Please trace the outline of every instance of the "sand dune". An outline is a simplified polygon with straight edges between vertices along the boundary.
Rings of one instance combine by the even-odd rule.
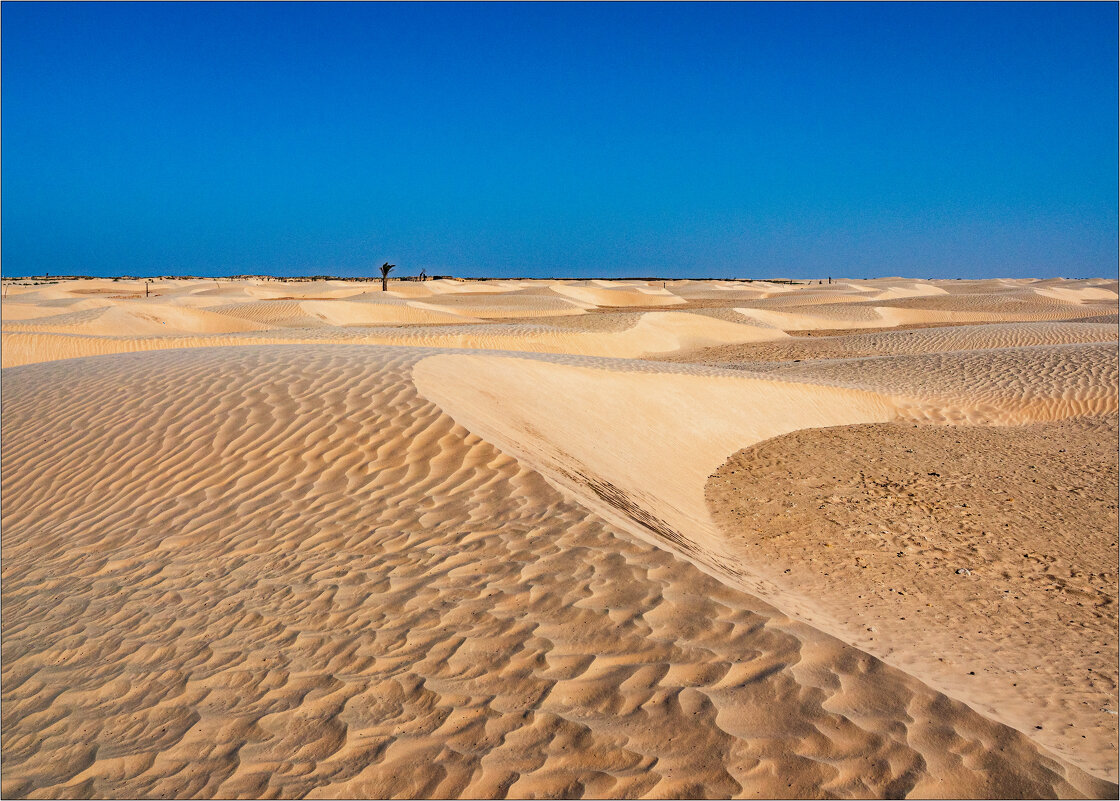
[[[647,287],[605,288],[598,286],[577,286],[561,284],[555,284],[550,288],[557,293],[587,303],[592,306],[620,307],[633,306],[676,305],[686,303],[685,299],[662,288],[656,289]]]
[[[1037,751],[1027,738],[702,573],[659,548],[615,535],[603,520],[558,493],[520,462],[467,433],[410,387],[409,368],[482,357],[390,349],[320,347],[200,349],[21,367],[4,396],[5,794],[228,795],[691,795],[1104,794],[1109,787]],[[56,466],[46,477],[19,468],[49,453]],[[130,400],[106,409],[107,394]]]
[[[71,313],[85,309],[93,308],[102,305],[106,306],[111,305],[110,301],[97,302],[83,301],[76,301],[68,302],[64,305],[53,304],[48,301],[37,303],[26,303],[13,301],[0,305],[0,312],[4,321],[14,321],[31,320]]]
[[[1108,301],[1115,302],[1118,296],[1115,290],[1101,287],[1047,287],[1032,289],[1036,294],[1045,297],[1053,297],[1061,301],[1083,303],[1087,301]]]
[[[911,283],[899,283],[890,287],[874,291],[871,299],[878,300],[889,300],[901,298],[926,297],[947,294],[944,289],[925,282],[915,282]]]
[[[711,345],[782,339],[781,332],[892,328],[897,326],[1102,319],[1117,312],[1115,282],[1065,281],[926,282],[898,279],[806,285],[680,281],[647,282],[465,281],[392,282],[387,293],[376,282],[182,281],[160,279],[155,281],[69,281],[31,286],[6,285],[1,311],[5,367],[43,360],[167,348],[238,344],[238,339],[196,339],[189,335],[218,335],[271,331],[273,335],[253,340],[267,344],[322,342],[325,327],[341,342],[519,350],[623,357],[646,356]],[[604,339],[602,327],[587,311],[632,308],[639,311],[665,308],[691,316],[633,317],[631,335]],[[354,328],[394,327],[393,332],[368,331],[355,341]],[[47,332],[70,338],[12,336]],[[737,332],[710,319],[739,325]],[[458,330],[435,330],[440,326],[463,326]],[[563,325],[547,324],[563,317]]]
[[[372,301],[355,302],[346,301],[305,301],[300,304],[305,312],[331,325],[346,326],[397,324],[430,324],[472,322],[476,319],[454,312],[449,312],[422,302],[396,303]]]
[[[620,372],[620,366],[538,359],[511,361],[500,356],[440,357],[423,361],[416,368],[418,387],[462,424],[528,464],[605,517],[712,570],[729,581],[849,641],[859,639],[863,647],[882,658],[926,665],[894,640],[867,643],[860,628],[837,618],[775,572],[728,553],[726,540],[712,523],[704,504],[704,483],[738,442],[741,448],[797,429],[901,419],[1014,423],[1117,411],[1116,351],[1108,346],[1059,346],[1050,348],[1001,349],[968,354],[801,365],[783,376],[827,382],[841,389],[696,374],[697,367],[681,367],[689,373]],[[986,698],[989,687],[974,681],[967,698],[974,702]],[[910,649],[928,657],[927,645],[921,639]],[[628,420],[639,419],[645,436],[637,436]],[[1115,740],[1099,748],[1114,753]],[[1000,718],[1021,725],[1020,716]]]
[[[704,282],[391,282],[391,290],[355,282],[153,281],[147,301],[142,280],[6,286],[3,308],[2,787],[5,797],[123,796],[382,797],[1116,796],[1116,457],[1117,325],[1095,322],[1117,312],[1114,281],[925,282],[887,279],[812,285]]]
[[[706,347],[718,344],[754,342],[785,338],[784,332],[761,326],[729,322],[705,315],[676,312],[643,313],[628,320],[624,327],[591,325],[571,327],[542,324],[467,325],[471,320],[452,326],[434,324],[392,327],[364,326],[331,326],[324,318],[311,316],[303,307],[306,303],[289,302],[287,306],[252,307],[246,310],[239,306],[231,317],[263,325],[250,334],[236,337],[218,335],[192,336],[91,336],[82,331],[53,331],[47,326],[13,325],[2,334],[4,367],[41,361],[137,351],[247,344],[305,344],[324,343],[469,348],[631,357]]]
[[[494,296],[474,293],[459,295],[447,295],[436,297],[427,302],[429,308],[480,318],[494,319],[581,314],[585,312],[585,307],[569,299],[555,296],[510,294]]]
[[[962,351],[902,356],[787,363],[772,366],[767,375],[797,381],[808,380],[833,385],[892,394],[901,418],[939,422],[997,423],[1007,425],[1058,419],[1075,415],[1096,415],[1117,412],[1117,345],[1094,343]]]
[[[193,333],[238,333],[250,331],[266,330],[268,326],[249,321],[216,314],[210,311],[166,304],[145,303],[137,301],[125,306],[104,306],[47,317],[43,319],[5,323],[5,329],[11,331],[60,333],[67,334],[121,336],[136,336]]]
[[[896,331],[875,331],[823,337],[791,337],[771,342],[717,346],[662,356],[666,360],[701,363],[719,367],[731,367],[762,362],[788,362],[812,359],[834,359],[870,356],[890,356],[1040,345],[1115,342],[1118,338],[1117,324],[1060,322],[968,325]]]
[[[714,518],[745,559],[775,565],[791,585],[828,602],[850,632],[847,638],[983,711],[1008,721],[1081,764],[1114,765],[1117,739],[1116,570],[1117,505],[1116,416],[1007,427],[880,425],[804,430],[748,448],[727,461],[709,480],[706,493]]]
[[[1092,317],[1115,312],[1115,306],[1092,306],[1080,304],[1033,302],[1016,299],[1005,302],[985,299],[979,303],[962,302],[959,297],[921,298],[919,303],[910,298],[892,301],[834,303],[805,306],[789,305],[797,311],[778,310],[770,308],[736,308],[741,315],[786,331],[793,331],[877,328],[944,323],[1018,322],[1054,321]]]

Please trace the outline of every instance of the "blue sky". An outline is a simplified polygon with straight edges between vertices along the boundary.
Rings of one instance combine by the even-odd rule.
[[[126,4],[5,3],[2,7],[2,254],[4,274],[369,274],[388,259],[404,274],[547,276],[1115,276],[1117,271],[1117,4],[941,4]]]

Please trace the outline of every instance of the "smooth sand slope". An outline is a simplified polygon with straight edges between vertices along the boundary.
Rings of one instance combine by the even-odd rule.
[[[3,382],[3,787],[5,797],[134,796],[648,796],[1114,796],[1116,792],[1116,504],[1116,333],[1116,290],[1110,281],[937,283],[896,280],[805,286],[719,282],[424,282],[384,294],[344,282],[161,282],[159,297],[142,300],[143,284],[88,282],[7,287],[4,304]],[[802,295],[782,312],[857,330],[882,303],[935,303],[924,326],[967,308],[991,318],[950,327],[807,338],[736,309]],[[415,320],[428,303],[463,321]],[[178,333],[151,334],[148,314]],[[1041,318],[1044,303],[1066,314]]]

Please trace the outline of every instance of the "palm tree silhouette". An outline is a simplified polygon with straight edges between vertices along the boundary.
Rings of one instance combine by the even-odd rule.
[[[390,264],[386,261],[380,268],[382,280],[382,290],[387,292],[387,282],[390,271],[394,269],[396,265]]]

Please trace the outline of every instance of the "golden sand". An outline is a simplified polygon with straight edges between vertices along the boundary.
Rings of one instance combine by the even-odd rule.
[[[1116,529],[1117,295],[1114,281],[926,282],[886,279],[806,285],[726,282],[390,282],[391,292],[354,282],[152,281],[81,281],[5,286],[3,305],[2,793],[7,797],[529,797],[1116,796]]]

